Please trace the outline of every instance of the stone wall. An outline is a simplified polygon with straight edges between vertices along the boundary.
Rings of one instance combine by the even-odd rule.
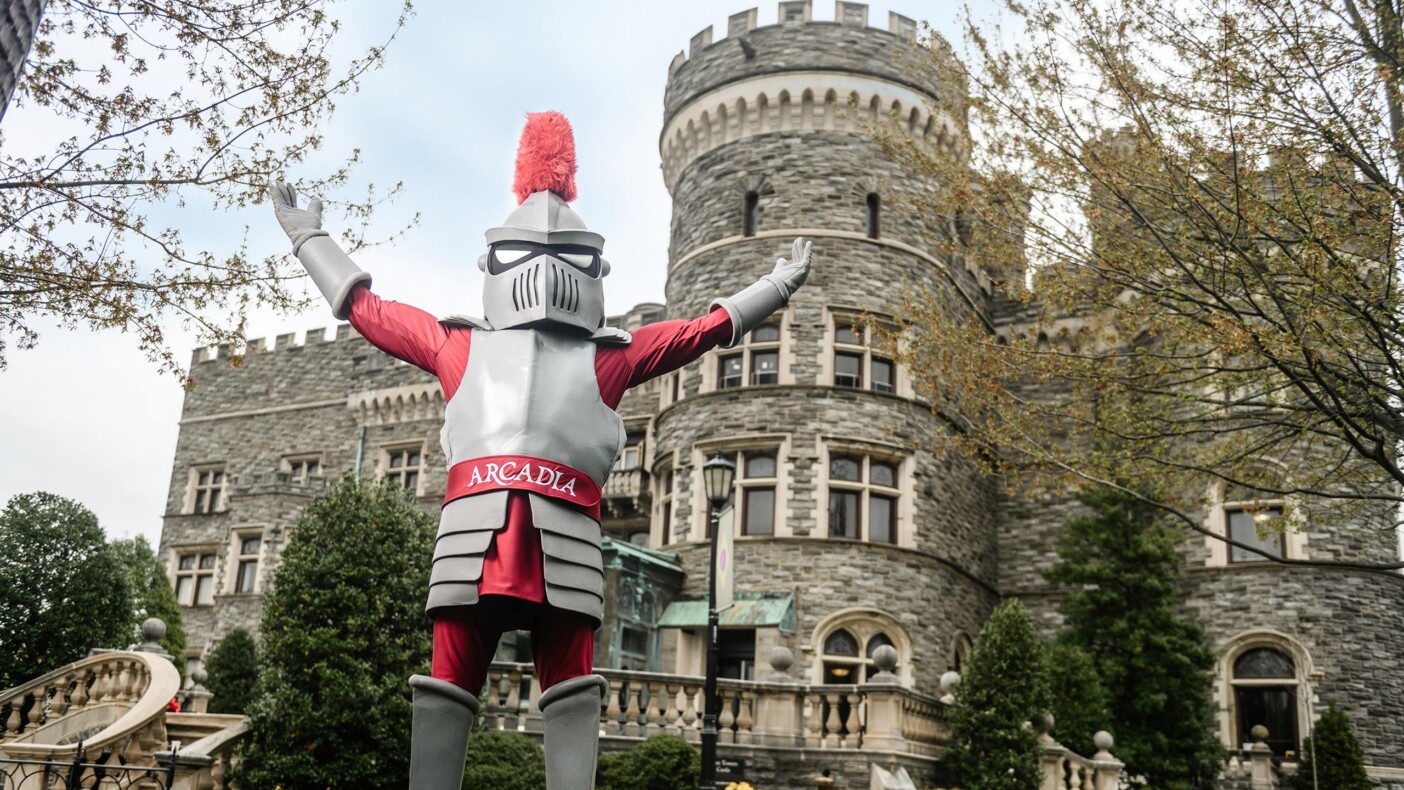
[[[957,630],[975,634],[999,600],[996,592],[943,559],[928,552],[838,539],[780,538],[741,538],[736,541],[736,589],[737,593],[795,591],[797,603],[797,629],[789,646],[797,657],[791,676],[819,683],[818,666],[820,645],[816,645],[820,623],[840,612],[895,620],[910,641],[910,667],[898,667],[899,675],[911,678],[911,688],[926,694],[939,694],[939,676],[948,670],[952,658],[947,651]],[[688,543],[669,547],[680,555],[687,577],[683,595],[705,598],[708,546],[704,543]]]
[[[1221,654],[1237,639],[1247,634],[1269,632],[1297,643],[1308,654],[1314,675],[1312,708],[1319,715],[1332,699],[1350,717],[1370,765],[1404,769],[1404,674],[1400,670],[1400,643],[1404,630],[1404,575],[1271,566],[1264,562],[1220,568],[1191,570],[1185,582],[1189,608],[1206,629],[1214,649]]]
[[[237,359],[231,349],[197,350],[190,372],[196,386],[186,395],[174,458],[160,549],[169,566],[181,548],[214,548],[218,555],[214,578],[214,605],[182,608],[190,655],[197,656],[237,626],[257,632],[264,592],[268,589],[281,552],[306,505],[331,482],[354,472],[360,454],[362,479],[374,479],[384,444],[423,442],[425,449],[425,474],[419,503],[434,513],[445,486],[444,461],[438,440],[442,408],[435,377],[386,356],[342,324],[330,341],[322,330],[309,331],[303,344],[296,344],[294,334],[279,336],[270,350],[257,340]],[[222,464],[227,476],[225,509],[209,514],[190,514],[186,501],[192,467]],[[256,593],[234,594],[234,531],[261,528],[263,540]],[[283,463],[287,456],[319,455],[323,473],[304,482],[290,480]],[[352,394],[404,387],[421,390],[421,394],[395,403],[355,403]]]

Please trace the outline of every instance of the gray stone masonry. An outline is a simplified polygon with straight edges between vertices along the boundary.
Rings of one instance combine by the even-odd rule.
[[[945,561],[926,552],[841,539],[785,538],[741,538],[736,539],[736,592],[796,591],[798,621],[793,648],[796,660],[791,676],[818,682],[816,663],[819,657],[816,628],[829,616],[844,610],[862,610],[895,619],[911,641],[910,668],[915,690],[937,695],[940,675],[947,671],[952,657],[946,652],[957,629],[975,634],[998,602],[996,591],[977,582]],[[701,598],[706,596],[706,567],[710,557],[707,543],[686,543],[668,547],[681,556],[686,575],[683,596]]]
[[[952,58],[951,67],[938,72],[916,56],[908,41],[882,29],[844,26],[835,22],[814,21],[800,25],[772,25],[751,29],[742,36],[747,46],[743,47],[736,38],[720,38],[670,71],[664,104],[664,123],[689,101],[706,92],[743,79],[789,71],[837,71],[885,79],[926,93],[964,123],[967,91],[957,78],[961,71]]]
[[[1349,716],[1370,765],[1404,769],[1404,674],[1401,670],[1400,638],[1404,631],[1404,575],[1276,567],[1255,563],[1224,568],[1191,570],[1184,584],[1189,609],[1205,627],[1213,647],[1222,652],[1231,640],[1245,632],[1268,630],[1280,633],[1298,642],[1311,658],[1311,668],[1320,675],[1314,686],[1313,709],[1318,716],[1332,699]]]
[[[354,471],[358,450],[362,453],[362,479],[373,479],[385,444],[422,442],[426,452],[421,504],[434,513],[445,486],[446,473],[438,439],[443,404],[438,403],[415,419],[383,425],[368,425],[363,442],[357,415],[346,404],[352,393],[408,385],[437,385],[434,376],[389,358],[343,325],[337,328],[335,340],[325,340],[323,330],[310,331],[304,344],[295,344],[293,335],[279,336],[272,350],[259,350],[261,342],[235,365],[227,348],[213,356],[198,350],[190,371],[196,387],[185,397],[160,548],[168,563],[181,548],[214,548],[219,554],[214,576],[215,605],[183,608],[190,655],[198,655],[240,625],[257,632],[264,590],[268,588],[281,551],[307,503],[330,482]],[[185,512],[191,468],[222,463],[227,473],[226,509],[209,515]],[[236,564],[232,556],[234,530],[261,528],[264,544],[260,558],[258,591],[250,595],[232,593]],[[282,466],[285,457],[319,455],[324,474],[301,484],[290,481]]]

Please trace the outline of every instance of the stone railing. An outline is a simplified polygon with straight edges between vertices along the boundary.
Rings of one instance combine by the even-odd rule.
[[[112,651],[94,654],[0,694],[0,720],[5,724],[0,740],[0,754],[15,759],[42,760],[72,759],[81,740],[87,754],[114,753],[127,763],[150,759],[152,748],[167,744],[163,715],[180,686],[180,674],[168,659],[142,652]]]
[[[168,715],[168,728],[172,739],[171,748],[154,754],[155,759],[162,765],[175,765],[175,777],[169,790],[206,790],[232,788],[228,779],[235,747],[247,734],[246,718],[240,715],[194,714],[181,713]]]
[[[782,678],[760,681],[718,680],[718,694],[721,699],[718,741],[722,744],[880,751],[935,757],[946,738],[943,702],[876,677],[873,682],[857,685],[815,685]],[[669,734],[700,742],[703,706],[701,677],[615,670],[597,670],[608,681],[609,692],[600,714],[601,731],[605,738],[639,739],[658,734]],[[531,664],[496,662],[491,665],[482,724],[487,728],[540,733],[539,691]]]
[[[1118,790],[1120,778],[1124,765],[1109,752],[1113,742],[1112,736],[1104,730],[1095,734],[1094,739],[1098,752],[1090,759],[1078,755],[1052,739],[1046,726],[1040,736],[1042,747],[1043,782],[1039,790]],[[1051,716],[1046,723],[1051,727]]]
[[[1271,790],[1279,786],[1279,779],[1271,748],[1265,742],[1268,737],[1268,730],[1260,724],[1251,729],[1250,734],[1255,740],[1254,744],[1243,749],[1241,753],[1230,753],[1226,760],[1220,785],[1231,790]]]
[[[0,694],[0,786],[49,788],[56,777],[65,777],[69,786],[89,787],[102,776],[108,777],[102,787],[154,787],[132,771],[144,768],[169,779],[162,786],[192,790],[233,790],[225,778],[235,746],[247,733],[243,716],[205,714],[201,703],[193,706],[196,712],[171,713],[168,705],[180,694],[186,701],[203,703],[210,695],[202,689],[203,671],[193,673],[194,687],[181,695],[179,673],[157,642],[165,634],[165,624],[154,617],[141,624],[145,643],[135,651],[111,650],[98,652]],[[115,774],[131,773],[130,784]]]
[[[643,477],[641,468],[636,467],[631,469],[615,469],[610,472],[601,491],[603,499],[624,498],[637,500],[643,492],[642,481]]]

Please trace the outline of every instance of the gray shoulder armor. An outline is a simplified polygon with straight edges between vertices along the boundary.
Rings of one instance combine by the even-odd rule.
[[[631,344],[632,340],[632,335],[628,331],[612,327],[606,326],[596,330],[589,338],[594,342],[601,345],[612,345],[625,346]]]
[[[440,324],[447,327],[455,327],[468,328],[482,330],[492,330],[493,328],[485,319],[459,314],[455,314],[439,319]]]

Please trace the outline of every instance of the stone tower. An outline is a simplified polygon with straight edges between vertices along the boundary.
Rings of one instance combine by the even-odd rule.
[[[737,464],[736,607],[722,619],[722,674],[748,674],[747,659],[762,666],[776,643],[795,650],[797,675],[813,682],[858,683],[872,670],[871,653],[885,643],[898,649],[898,675],[919,689],[934,689],[997,601],[995,504],[991,486],[963,459],[937,459],[919,449],[923,438],[946,429],[940,416],[915,398],[908,380],[866,325],[895,318],[906,290],[917,286],[948,295],[951,308],[988,325],[988,292],[979,275],[925,253],[938,228],[901,210],[904,195],[925,187],[883,155],[870,132],[871,123],[901,123],[939,155],[961,157],[966,149],[965,92],[950,70],[933,68],[915,54],[916,23],[891,13],[886,30],[868,26],[866,5],[838,2],[834,21],[813,21],[808,2],[780,2],[778,24],[757,28],[755,9],[731,16],[726,38],[715,41],[708,27],[670,65],[660,146],[663,175],[674,200],[666,303],[669,318],[700,316],[713,298],[733,293],[768,271],[799,235],[813,240],[814,272],[788,308],[733,349],[712,351],[662,387],[649,468],[655,485],[652,545],[679,554],[687,573],[684,597],[706,597],[708,505],[702,491],[700,466],[718,451]],[[682,629],[664,650],[677,649],[677,672],[699,671],[702,652],[698,622],[664,622]]]

